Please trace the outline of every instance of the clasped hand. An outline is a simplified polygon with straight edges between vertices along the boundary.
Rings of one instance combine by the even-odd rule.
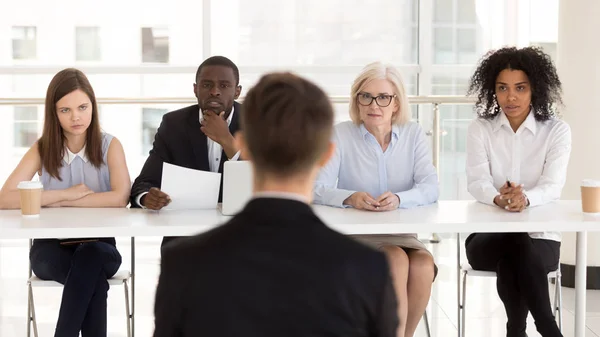
[[[494,198],[494,203],[500,207],[512,212],[520,212],[524,210],[528,205],[528,200],[526,196],[523,191],[523,185],[511,182],[509,187],[506,182],[499,190],[500,194]]]
[[[397,195],[392,193],[388,191],[384,193],[380,196],[376,198],[372,197],[369,193],[365,192],[355,192],[343,202],[344,205],[348,205],[354,208],[362,210],[377,211],[389,211],[397,209],[400,203],[400,199]]]

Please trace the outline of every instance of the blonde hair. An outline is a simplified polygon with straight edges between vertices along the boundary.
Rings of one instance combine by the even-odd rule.
[[[392,118],[392,124],[405,124],[411,119],[410,109],[403,80],[398,70],[391,65],[380,62],[374,62],[365,66],[356,78],[351,88],[349,115],[352,121],[357,125],[361,124],[359,108],[357,100],[357,96],[372,80],[379,79],[387,79],[392,85],[396,96],[394,99],[399,108]]]

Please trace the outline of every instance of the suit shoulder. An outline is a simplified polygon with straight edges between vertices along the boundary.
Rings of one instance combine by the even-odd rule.
[[[214,238],[224,235],[228,235],[226,233],[231,226],[231,221],[228,222],[217,226],[217,227],[203,233],[192,236],[179,238],[171,244],[171,243],[163,248],[162,256],[176,256],[180,258],[194,256],[203,256],[207,253],[213,250],[219,250],[218,240]]]
[[[198,104],[186,107],[166,113],[163,117],[163,121],[174,122],[185,120],[190,114],[195,112],[199,114],[198,105],[196,105]]]

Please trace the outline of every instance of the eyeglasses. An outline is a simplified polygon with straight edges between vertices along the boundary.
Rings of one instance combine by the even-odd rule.
[[[374,100],[378,106],[381,107],[386,107],[390,105],[392,100],[392,99],[396,97],[396,95],[381,94],[382,95],[374,96],[370,95],[372,94],[366,93],[359,93],[357,96],[357,101],[360,105],[367,106],[371,105]]]

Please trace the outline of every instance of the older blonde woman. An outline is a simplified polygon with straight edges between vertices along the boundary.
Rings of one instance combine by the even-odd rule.
[[[337,149],[331,160],[320,172],[315,185],[314,203],[338,207],[351,207],[362,210],[375,212],[390,211],[430,204],[437,201],[439,192],[437,176],[424,132],[418,124],[410,121],[410,112],[403,82],[399,73],[394,67],[377,62],[366,66],[355,80],[351,90],[350,111],[351,121],[335,125],[334,140]],[[389,256],[398,303],[398,313],[400,321],[398,336],[412,337],[430,299],[431,286],[437,272],[432,255],[417,238],[416,234],[400,234],[396,235],[364,235],[357,238],[384,250]]]

